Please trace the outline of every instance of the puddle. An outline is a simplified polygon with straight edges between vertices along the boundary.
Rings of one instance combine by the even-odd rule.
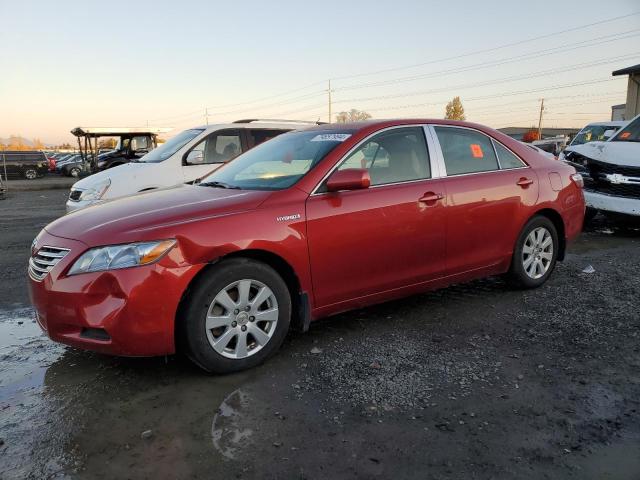
[[[32,308],[18,308],[10,310],[0,310],[0,408],[4,408],[8,401],[14,402],[24,400],[25,395],[42,387],[46,370],[49,365],[64,352],[64,348],[50,341],[34,320]]]
[[[212,422],[212,438],[214,447],[226,458],[231,459],[236,459],[241,451],[246,448],[252,443],[251,438],[253,434],[253,430],[248,428],[243,428],[241,424],[243,413],[249,407],[250,399],[249,395],[241,390],[236,390],[226,397],[220,406]]]

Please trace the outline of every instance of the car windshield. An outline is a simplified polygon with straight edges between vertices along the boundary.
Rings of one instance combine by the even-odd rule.
[[[590,142],[595,141],[603,141],[607,139],[604,135],[606,131],[612,130],[615,131],[620,127],[613,126],[599,125],[588,125],[581,130],[576,136],[571,143],[572,146],[579,145]]]
[[[314,130],[312,131],[300,131],[283,134],[252,149],[233,160],[203,179],[199,185],[227,188],[237,188],[251,190],[280,190],[290,187],[317,165],[322,159],[338,145],[351,136],[351,132],[343,130],[338,131]]]
[[[171,156],[191,140],[204,131],[203,129],[189,129],[178,134],[139,159],[139,162],[148,163],[158,163],[165,160]]]
[[[631,122],[619,131],[610,141],[619,141],[636,142],[640,142],[640,115]]]

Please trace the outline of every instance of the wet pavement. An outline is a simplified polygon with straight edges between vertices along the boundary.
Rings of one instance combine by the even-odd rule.
[[[483,280],[345,314],[313,324],[308,334],[290,334],[279,354],[258,369],[227,376],[206,376],[180,356],[146,359],[113,358],[55,345],[40,333],[27,302],[26,266],[31,240],[43,225],[64,212],[65,191],[18,192],[0,203],[0,239],[2,243],[0,305],[0,479],[47,478],[432,478],[509,479],[513,478],[640,479],[640,231],[597,220],[580,239],[546,285],[536,291],[511,291],[498,279]],[[595,273],[581,272],[591,264]]]

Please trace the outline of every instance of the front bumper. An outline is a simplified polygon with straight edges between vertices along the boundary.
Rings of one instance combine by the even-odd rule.
[[[589,207],[599,210],[637,216],[640,216],[640,199],[635,199],[604,194],[586,190],[584,192],[586,204]]]
[[[88,247],[81,242],[53,236],[43,231],[35,248],[45,245],[69,249],[69,254],[62,260],[39,282],[29,277],[29,292],[38,323],[52,340],[75,347],[121,356],[153,356],[175,353],[174,324],[179,303],[189,283],[203,266],[184,265],[177,247],[158,263],[146,266],[109,271],[66,276],[66,272],[70,266]]]

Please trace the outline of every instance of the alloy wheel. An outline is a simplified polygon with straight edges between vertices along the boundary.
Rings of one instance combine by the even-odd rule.
[[[278,303],[272,290],[261,282],[251,279],[243,279],[230,284],[218,292],[208,309],[206,318],[205,327],[208,340],[212,348],[222,356],[232,359],[241,359],[253,355],[262,349],[269,341],[275,332],[279,314]]]
[[[553,238],[550,231],[544,227],[537,227],[530,232],[525,239],[522,251],[522,260],[524,270],[529,277],[533,279],[538,279],[544,276],[552,265],[554,250]]]
[[[36,171],[32,169],[28,169],[25,173],[25,177],[30,180],[32,180],[36,178],[37,177],[37,173]]]

